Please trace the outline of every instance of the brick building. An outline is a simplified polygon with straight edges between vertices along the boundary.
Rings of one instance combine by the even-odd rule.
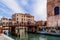
[[[60,26],[60,0],[47,0],[47,26],[49,27],[53,27]]]

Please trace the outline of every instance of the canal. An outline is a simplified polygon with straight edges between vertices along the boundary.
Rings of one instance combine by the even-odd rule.
[[[16,40],[60,40],[60,37],[52,36],[45,35],[35,34],[29,33],[25,33],[24,30],[20,30],[20,37],[17,36],[17,37],[9,34],[8,36]]]

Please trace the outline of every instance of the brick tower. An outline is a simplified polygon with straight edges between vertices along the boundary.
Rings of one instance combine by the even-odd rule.
[[[52,27],[56,27],[57,25],[60,26],[60,11],[59,13],[60,9],[60,0],[47,0],[47,26],[50,27],[48,26]]]

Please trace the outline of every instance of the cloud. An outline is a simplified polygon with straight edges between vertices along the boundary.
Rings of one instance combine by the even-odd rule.
[[[19,0],[21,1],[18,0],[18,3],[22,5],[23,9],[27,11],[29,13],[35,17],[34,19],[37,20],[46,20],[46,6],[47,0]]]
[[[12,9],[11,9],[3,3],[0,1],[0,15],[5,16],[3,15],[7,16],[5,15],[9,16],[13,13]]]
[[[0,16],[0,21],[2,17],[3,16]]]
[[[4,9],[6,8],[2,9],[5,13],[5,10],[8,14],[8,12],[11,13],[27,13],[25,12],[29,13],[35,17],[35,20],[46,20],[46,6],[47,0],[1,0],[0,2],[1,2],[6,5],[10,10],[11,8],[10,12],[6,10]],[[12,10],[12,11],[11,12],[11,10]],[[9,13],[9,15],[10,15],[10,14]]]
[[[33,6],[33,15],[35,16],[35,20],[46,20],[46,0],[34,0],[35,2]]]
[[[28,0],[20,0],[21,2],[22,5],[28,5]],[[19,1],[19,0],[18,0],[18,1]]]
[[[18,12],[23,13],[25,12],[22,7],[17,4],[15,0],[3,0],[1,1],[15,12],[13,13],[20,13]]]

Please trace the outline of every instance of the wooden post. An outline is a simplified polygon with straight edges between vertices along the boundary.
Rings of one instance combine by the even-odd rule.
[[[2,34],[3,33],[3,29],[1,27],[0,29],[0,34]]]
[[[11,33],[13,34],[17,33],[15,31],[15,27],[11,27]]]

